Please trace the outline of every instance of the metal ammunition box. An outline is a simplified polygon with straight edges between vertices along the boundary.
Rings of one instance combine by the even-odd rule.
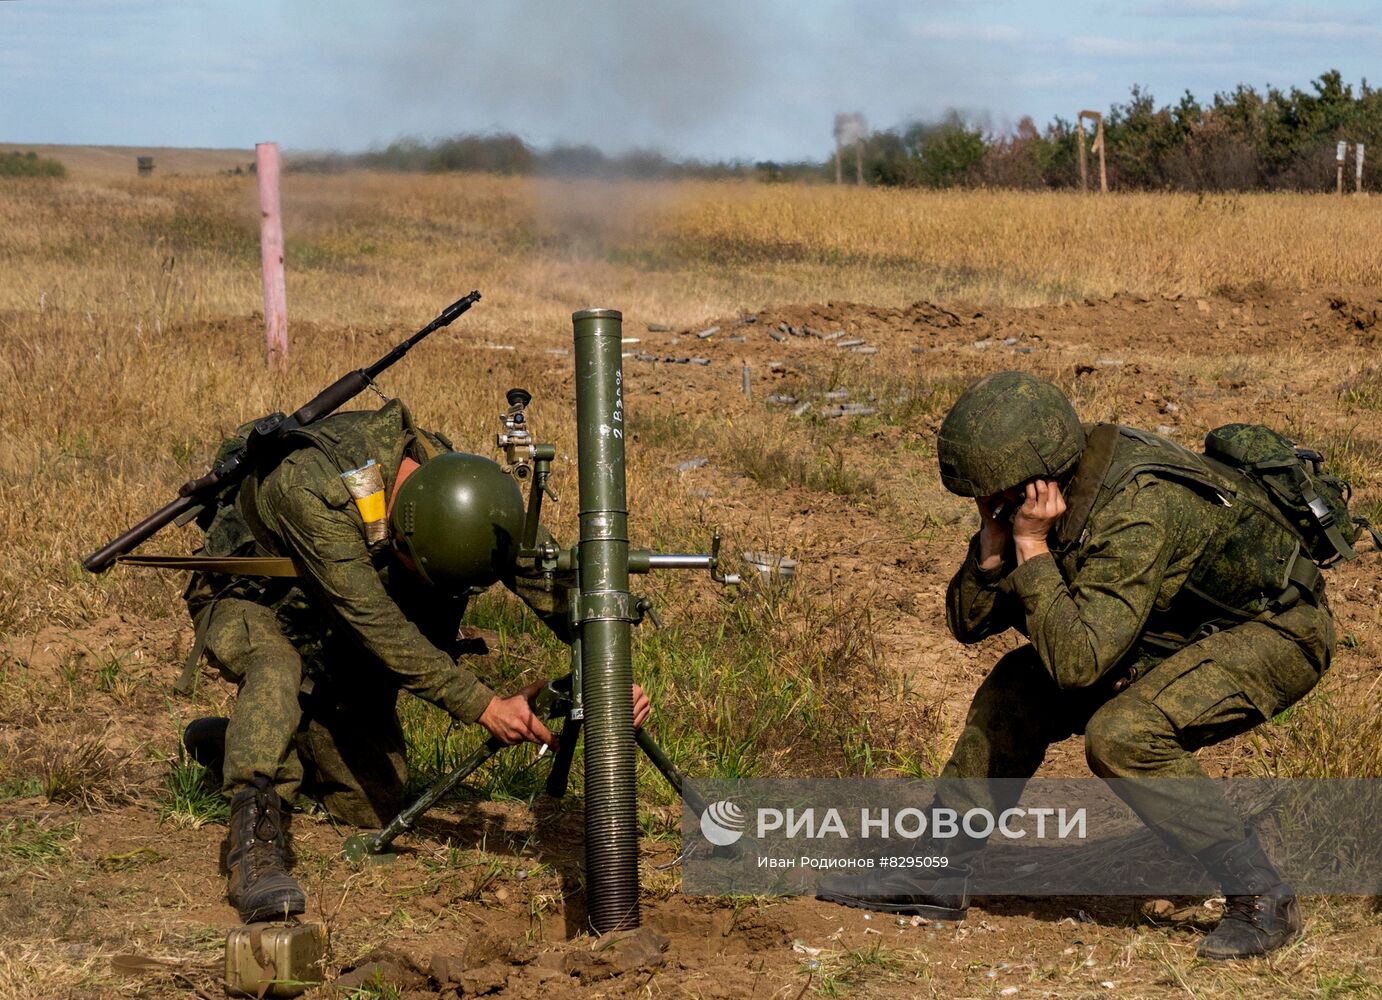
[[[326,948],[326,933],[323,925],[314,923],[285,926],[279,924],[257,923],[231,929],[226,940],[225,986],[230,994],[260,997],[296,997],[323,980],[322,962]]]

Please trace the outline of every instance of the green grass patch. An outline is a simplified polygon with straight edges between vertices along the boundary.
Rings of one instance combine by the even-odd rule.
[[[1317,691],[1277,716],[1272,722],[1284,724],[1259,727],[1251,735],[1255,753],[1249,768],[1256,774],[1276,778],[1382,778],[1382,707],[1375,696],[1364,700],[1342,697],[1334,691]]]
[[[902,976],[906,964],[898,953],[878,941],[869,945],[824,955],[815,963],[814,968],[803,968],[820,976],[813,990],[818,995],[828,997],[844,997],[856,988],[865,988],[878,983],[895,981]]]
[[[210,824],[223,824],[229,821],[229,804],[214,780],[210,771],[191,759],[179,741],[178,752],[164,777],[158,798],[160,821],[195,828]]]
[[[1339,389],[1339,399],[1345,406],[1358,409],[1375,410],[1382,409],[1382,369],[1370,366],[1356,376],[1349,379]]]
[[[515,692],[526,678],[544,677],[550,680],[569,672],[569,650],[515,597],[498,591],[475,598],[467,612],[466,625],[496,632],[494,657],[487,661],[479,679],[502,696]],[[409,776],[408,797],[416,796],[454,769],[469,754],[483,744],[488,735],[480,726],[456,724],[445,711],[408,695],[400,700],[399,710],[406,740]],[[506,747],[467,780],[457,794],[472,793],[491,797],[528,800],[538,793],[546,779],[547,765],[537,766],[534,746]],[[497,671],[488,669],[497,661]]]
[[[39,778],[31,776],[15,776],[0,781],[0,801],[17,798],[23,798],[43,794],[43,783]]]
[[[665,627],[657,630],[649,623],[633,631],[634,679],[646,689],[655,707],[649,731],[687,775],[731,778],[780,774],[865,774],[884,769],[904,773],[926,773],[934,770],[934,752],[912,746],[920,738],[916,714],[934,711],[909,691],[880,688],[868,614],[851,604],[821,605],[791,590],[762,590],[748,586],[722,593],[714,610],[686,614],[663,607]],[[569,672],[569,652],[521,603],[502,595],[479,598],[467,621],[496,631],[501,663],[497,675],[482,678],[494,689],[507,694],[533,674],[554,678]],[[455,726],[444,711],[406,697],[399,706],[407,744],[411,796],[429,787],[483,742],[486,734],[477,726]],[[530,800],[542,791],[549,773],[551,756],[539,759],[531,745],[504,749],[467,780],[459,794]],[[638,755],[638,774],[645,804],[672,804],[675,794],[647,760]],[[578,748],[569,791],[581,794],[581,752]],[[841,698],[839,691],[876,690],[874,696]],[[649,815],[647,823],[656,828],[662,821]]]
[[[1382,498],[1361,501],[1354,500],[1349,504],[1355,515],[1365,517],[1375,528],[1382,524]]]
[[[31,865],[42,865],[59,860],[65,856],[78,839],[80,830],[79,822],[74,820],[49,826],[39,821],[27,819],[15,819],[0,825],[0,857],[7,858],[15,862]]]
[[[385,979],[381,970],[376,970],[373,980],[359,986],[339,991],[339,995],[350,1000],[401,1000],[403,993],[399,987]]]

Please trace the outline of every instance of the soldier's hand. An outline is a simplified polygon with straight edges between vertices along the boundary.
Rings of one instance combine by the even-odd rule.
[[[651,715],[651,704],[649,698],[640,685],[635,683],[632,688],[633,698],[633,720],[635,729],[640,729]]]
[[[494,736],[507,744],[530,742],[549,745],[554,750],[558,748],[558,742],[539,717],[533,712],[531,701],[545,685],[545,681],[538,680],[511,696],[503,698],[495,695],[477,721]]]
[[[1048,551],[1047,539],[1051,530],[1067,508],[1058,483],[1053,479],[1038,478],[1026,484],[1026,499],[1014,517],[1012,529],[1019,566],[1028,559]]]
[[[1003,555],[1012,536],[1012,529],[1008,521],[996,515],[996,509],[1005,502],[1001,494],[990,497],[977,497],[976,502],[981,518],[981,524],[979,536],[979,568],[983,570],[996,569],[1001,563]]]

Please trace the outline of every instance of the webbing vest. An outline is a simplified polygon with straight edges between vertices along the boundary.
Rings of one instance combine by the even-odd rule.
[[[1189,601],[1178,596],[1166,642],[1176,646],[1201,631],[1248,620],[1268,611],[1282,610],[1303,599],[1317,604],[1323,595],[1323,577],[1303,549],[1300,537],[1287,525],[1261,487],[1229,467],[1157,435],[1113,424],[1087,426],[1087,444],[1067,492],[1067,511],[1058,525],[1055,549],[1058,556],[1073,552],[1083,541],[1089,519],[1137,476],[1147,474],[1183,485],[1204,502],[1196,515],[1213,521],[1209,539],[1182,587]]]
[[[270,533],[258,520],[256,499],[261,479],[291,452],[307,446],[322,450],[341,473],[364,464],[369,458],[377,458],[383,447],[397,448],[402,428],[403,453],[421,463],[452,447],[443,435],[418,430],[405,406],[395,399],[377,411],[353,411],[335,415],[323,422],[283,435],[275,454],[252,475],[180,518],[179,525],[195,519],[205,534],[201,554],[190,556],[121,556],[119,562],[132,565],[211,572],[236,576],[291,577],[298,575],[289,558],[275,555]],[[254,422],[239,427],[237,435],[222,444],[217,459],[242,446]],[[340,506],[349,499],[345,487],[334,480],[323,485],[328,492],[337,491]],[[257,545],[263,552],[246,554]]]
[[[273,604],[289,593],[298,571],[291,558],[277,551],[272,532],[257,517],[257,493],[262,481],[288,454],[305,447],[317,448],[342,472],[363,465],[368,458],[383,459],[386,450],[402,449],[402,453],[422,462],[452,447],[444,436],[418,429],[405,405],[395,398],[376,411],[351,411],[340,413],[285,435],[278,452],[261,460],[263,466],[207,504],[195,517],[204,534],[203,547],[192,556],[142,556],[121,558],[130,564],[194,570],[184,594],[194,621],[195,641],[175,690],[188,694],[195,681],[195,671],[205,647],[205,629],[213,603],[220,597],[238,594],[260,603]],[[343,483],[334,477],[322,484],[330,502],[331,491],[339,491],[339,506],[348,505],[350,496]],[[253,422],[239,428],[236,435],[222,444],[218,458],[243,444]]]

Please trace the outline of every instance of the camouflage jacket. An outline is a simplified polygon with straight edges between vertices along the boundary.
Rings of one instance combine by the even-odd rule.
[[[339,474],[372,458],[382,467],[386,496],[390,495],[405,456],[421,462],[451,446],[445,437],[416,428],[406,408],[395,399],[377,411],[354,411],[333,415],[298,433],[293,448],[266,472],[248,477],[207,521],[203,552],[210,555],[260,554],[292,557],[300,573],[296,579],[262,580],[209,573],[195,573],[185,596],[195,619],[219,598],[236,597],[273,607],[285,634],[303,656],[308,677],[328,672],[336,679],[359,683],[360,691],[379,690],[379,681],[392,682],[467,722],[477,719],[495,693],[454,659],[466,599],[444,599],[397,564],[388,543],[368,546],[361,517]],[[566,628],[558,609],[511,578],[504,583],[526,598],[546,623],[560,633]]]
[[[947,622],[952,633],[962,642],[973,643],[1013,627],[1031,640],[1048,672],[1061,688],[1087,688],[1142,659],[1156,659],[1190,642],[1207,627],[1219,627],[1273,612],[1299,546],[1272,521],[1233,494],[1234,485],[1217,479],[1202,458],[1152,434],[1114,427],[1111,455],[1105,457],[1092,491],[1081,486],[1093,461],[1087,453],[1069,485],[1066,514],[1053,530],[1051,551],[1018,565],[1011,543],[1000,566],[988,572],[979,569],[977,533],[947,592]]]

